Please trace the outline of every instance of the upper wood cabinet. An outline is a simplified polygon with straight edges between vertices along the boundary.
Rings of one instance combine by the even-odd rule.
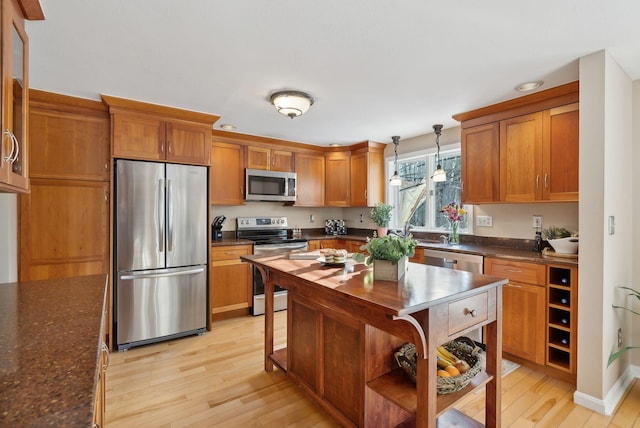
[[[325,205],[332,206],[347,207],[350,203],[349,190],[350,192],[350,156],[349,152],[329,152],[325,153],[325,169],[326,173],[325,188]]]
[[[544,177],[543,200],[579,200],[579,106],[577,102],[567,105],[543,111],[543,173]]]
[[[362,147],[352,146],[350,161],[350,206],[371,206],[384,201],[385,186],[384,185],[384,149],[385,145],[380,143],[364,142]]]
[[[69,97],[37,91],[31,91],[29,128],[31,152],[30,162],[30,177],[35,178],[50,178],[106,181],[110,181],[110,119],[107,111],[101,103],[86,100],[86,107],[78,105],[80,100],[74,99],[74,107],[64,103]]]
[[[325,203],[325,157],[321,154],[295,153],[295,160],[297,179],[297,196],[295,206],[322,207]]]
[[[13,0],[2,0],[1,9],[2,32],[0,41],[3,54],[1,64],[2,104],[2,133],[0,141],[0,192],[29,192],[29,146],[27,128],[29,98],[28,93],[28,39],[25,29],[25,13],[27,19],[45,19],[38,1],[28,0],[21,1]]]
[[[211,143],[210,194],[210,203],[214,205],[244,205],[244,146],[237,144],[214,141]]]
[[[579,90],[578,81],[498,104],[454,116],[461,124],[463,199],[465,203],[567,201],[578,201],[579,142],[578,103]]]
[[[538,112],[505,120],[500,122],[500,187],[501,201],[510,202],[528,202],[542,199],[542,187],[543,183],[542,170],[542,113]]]
[[[467,203],[479,203],[494,202],[499,200],[499,167],[500,163],[499,140],[499,123],[491,123],[463,129],[461,133],[461,173],[463,186],[462,191],[462,202]]]
[[[293,164],[294,158],[294,154],[290,151],[254,146],[248,146],[246,151],[247,155],[247,160],[246,164],[248,169],[258,169],[278,171],[293,172],[294,168]]]
[[[211,127],[218,120],[218,116],[133,101],[102,95],[103,101],[107,104],[112,115],[112,153],[114,157],[130,158],[191,164],[209,165],[210,156]]]

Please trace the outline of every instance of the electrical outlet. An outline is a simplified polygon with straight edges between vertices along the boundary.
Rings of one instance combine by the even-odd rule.
[[[362,214],[360,214],[360,223],[363,223],[364,221],[364,215]]]
[[[539,215],[533,215],[532,218],[532,227],[535,228],[541,228],[542,226],[542,224],[543,216]]]
[[[622,345],[623,340],[622,335],[622,330],[620,327],[618,330],[618,347],[619,349]]]
[[[491,227],[492,225],[492,216],[476,216],[476,226],[481,227]]]

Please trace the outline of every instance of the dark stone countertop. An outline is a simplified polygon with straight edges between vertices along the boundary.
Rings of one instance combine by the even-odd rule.
[[[88,276],[28,282],[0,283],[0,426],[69,427],[92,426],[98,369],[104,326],[103,316],[106,291],[106,275]]]

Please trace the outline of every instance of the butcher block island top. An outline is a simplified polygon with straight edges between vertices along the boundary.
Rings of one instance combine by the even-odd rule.
[[[240,257],[258,268],[265,282],[265,370],[271,371],[275,365],[294,381],[342,425],[358,427],[397,426],[436,427],[436,418],[443,424],[452,423],[479,424],[452,408],[456,401],[476,388],[486,384],[485,426],[500,426],[501,308],[501,287],[508,281],[502,278],[411,263],[404,277],[398,282],[374,281],[372,267],[350,261],[343,267],[328,267],[315,260],[293,260],[282,254]],[[436,394],[436,347],[441,344],[485,325],[486,367],[467,387],[450,394]],[[274,284],[288,289],[287,348],[274,350],[273,309]],[[393,353],[406,342],[415,343],[418,356],[416,384],[395,363]]]

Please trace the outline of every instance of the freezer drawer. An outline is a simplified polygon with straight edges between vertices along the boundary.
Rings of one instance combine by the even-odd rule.
[[[139,345],[206,331],[206,266],[195,266],[195,267],[129,272],[119,272],[117,280],[115,313],[117,322],[116,329],[117,349],[122,350]]]

